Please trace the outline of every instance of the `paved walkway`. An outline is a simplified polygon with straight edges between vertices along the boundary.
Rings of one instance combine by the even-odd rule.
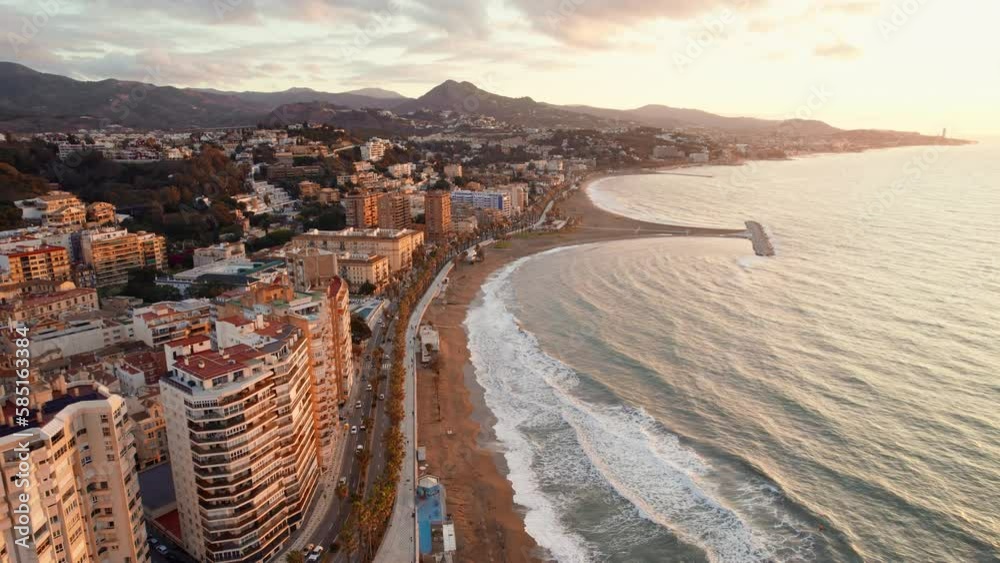
[[[415,491],[417,472],[415,454],[417,441],[416,416],[415,362],[416,350],[415,341],[418,328],[427,309],[440,290],[443,281],[451,271],[453,263],[449,262],[439,274],[422,298],[410,319],[406,334],[406,376],[404,406],[405,412],[402,427],[406,447],[398,484],[394,510],[387,530],[375,558],[375,563],[405,563],[419,561],[419,551],[417,545],[417,523],[415,517]]]

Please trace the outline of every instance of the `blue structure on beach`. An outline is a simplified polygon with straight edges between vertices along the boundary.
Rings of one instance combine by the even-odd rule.
[[[425,475],[418,481],[416,514],[418,523],[419,539],[419,549],[421,554],[432,554],[432,529],[435,524],[439,526],[445,521],[446,515],[445,488],[435,476]]]

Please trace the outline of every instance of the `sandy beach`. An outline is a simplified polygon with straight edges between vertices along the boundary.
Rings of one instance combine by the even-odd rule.
[[[419,445],[426,447],[428,464],[426,472],[441,478],[447,489],[447,508],[455,523],[459,561],[476,563],[538,561],[550,560],[525,529],[522,509],[515,505],[501,449],[493,437],[491,414],[484,404],[482,389],[477,384],[467,345],[467,337],[463,324],[469,307],[477,299],[482,285],[489,275],[505,264],[522,257],[560,246],[655,236],[683,235],[724,236],[737,231],[668,226],[634,220],[607,212],[596,207],[586,194],[587,185],[600,178],[594,178],[555,207],[563,217],[580,219],[580,223],[568,232],[521,235],[513,238],[505,248],[488,247],[485,261],[475,264],[460,263],[452,272],[446,295],[432,305],[424,319],[439,328],[441,344],[439,374],[425,368],[417,371]]]

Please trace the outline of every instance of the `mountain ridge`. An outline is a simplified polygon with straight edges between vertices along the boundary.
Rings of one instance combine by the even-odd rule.
[[[773,120],[750,117],[726,117],[702,110],[653,104],[625,110],[603,108],[585,105],[559,105],[536,101],[531,96],[509,97],[489,92],[468,81],[446,80],[416,99],[382,88],[369,88],[333,93],[296,86],[279,92],[231,91],[163,86],[113,79],[82,81],[59,75],[40,72],[17,63],[0,61],[0,128],[18,131],[34,131],[91,129],[116,125],[138,129],[175,129],[250,126],[267,121],[275,115],[330,116],[345,110],[387,109],[400,116],[423,111],[481,115],[527,127],[595,128],[626,125],[641,125],[666,129],[685,127],[712,129],[734,134],[779,134],[803,136],[824,136],[851,133],[817,120]],[[345,112],[344,116],[368,122],[369,117]]]

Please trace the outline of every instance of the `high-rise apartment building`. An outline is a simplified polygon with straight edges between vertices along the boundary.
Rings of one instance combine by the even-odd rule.
[[[79,562],[146,563],[149,558],[135,459],[134,438],[124,399],[91,382],[76,382],[56,388],[34,381],[29,428],[24,428],[15,420],[13,397],[5,397],[4,419],[0,425],[0,473],[3,495],[0,510],[0,561],[15,563],[39,562],[54,563]],[[29,537],[25,538],[17,527],[23,525],[27,519]],[[18,545],[17,540],[28,541],[28,548]]]
[[[124,229],[107,228],[95,230],[85,231],[81,238],[81,246],[84,261],[94,268],[97,288],[128,283],[128,272],[138,269],[145,268],[165,269],[166,264],[166,239],[162,236],[144,232],[131,233]]]
[[[68,252],[65,247],[45,245],[35,247],[15,247],[0,255],[0,276],[8,278],[10,282],[17,283],[40,280],[64,281],[71,277],[71,270]]]
[[[377,227],[379,222],[378,194],[365,191],[357,191],[346,195],[340,200],[346,211],[346,223],[348,227],[363,228],[370,228]]]
[[[397,192],[381,193],[378,199],[378,227],[388,229],[405,229],[410,227],[411,217],[410,201],[408,196]]]
[[[178,350],[167,346],[168,375],[160,380],[162,400],[166,414],[168,442],[183,541],[187,551],[200,561],[255,562],[270,560],[282,547],[300,522],[314,494],[320,470],[321,447],[317,430],[315,387],[311,369],[309,340],[303,331],[290,324],[270,322],[257,318],[249,326],[226,322],[217,323],[215,348],[207,338]]]
[[[450,192],[441,190],[431,190],[426,193],[424,203],[426,231],[428,240],[435,242],[445,240],[452,234],[452,221],[451,198]]]
[[[322,468],[328,469],[331,462],[334,448],[344,433],[338,431],[337,407],[349,394],[352,385],[354,371],[350,333],[349,297],[346,285],[340,278],[332,278],[322,289],[306,292],[294,291],[287,282],[261,284],[248,288],[219,307],[219,325],[221,334],[231,331],[251,332],[256,323],[247,317],[262,314],[274,321],[293,325],[303,331],[310,344],[310,355],[316,405],[317,432],[322,452],[318,459]]]

